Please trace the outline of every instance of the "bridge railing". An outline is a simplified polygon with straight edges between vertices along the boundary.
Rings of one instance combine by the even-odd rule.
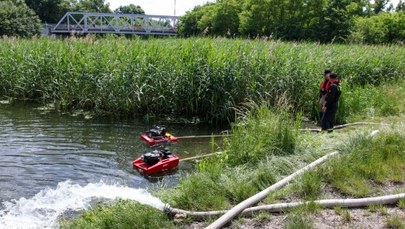
[[[164,35],[177,35],[177,29],[178,17],[174,16],[154,15],[128,14],[97,13],[84,12],[67,12],[55,26],[51,30],[51,34],[88,33],[103,33],[126,34],[141,34]]]

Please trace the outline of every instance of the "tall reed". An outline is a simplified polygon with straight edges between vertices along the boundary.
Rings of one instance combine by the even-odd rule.
[[[400,46],[324,45],[313,43],[284,43],[279,41],[212,39],[195,38],[189,39],[129,39],[109,37],[102,39],[88,37],[81,39],[48,39],[44,38],[28,40],[4,37],[0,41],[0,97],[9,97],[19,99],[30,99],[47,103],[52,102],[61,110],[86,109],[105,115],[168,114],[192,116],[211,121],[225,121],[235,118],[233,108],[248,100],[258,102],[264,99],[274,104],[281,95],[286,95],[296,111],[303,111],[306,115],[314,110],[318,84],[322,78],[323,69],[329,67],[340,75],[349,90],[368,84],[374,85],[404,77],[405,67],[405,49]]]

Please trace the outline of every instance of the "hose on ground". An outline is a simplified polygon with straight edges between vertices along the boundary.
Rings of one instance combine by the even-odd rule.
[[[290,175],[286,177],[255,195],[245,200],[238,204],[228,211],[213,223],[206,228],[209,229],[220,228],[222,227],[245,209],[257,203],[263,199],[270,193],[286,185],[295,178],[312,168],[313,168],[329,159],[329,158],[335,156],[339,152],[335,151],[328,154],[318,159],[306,166],[302,168]]]
[[[288,184],[292,180],[302,174],[308,170],[313,168],[329,159],[330,158],[338,154],[338,151],[334,151],[316,160],[304,167],[300,169],[276,183],[256,194],[238,204],[231,209],[227,211],[218,211],[198,213],[198,212],[191,214],[192,212],[182,210],[178,209],[173,209],[167,206],[165,209],[167,213],[171,214],[176,211],[185,213],[189,215],[193,215],[195,217],[205,217],[216,216],[222,214],[223,215],[206,228],[209,229],[218,229],[224,226],[236,216],[244,211],[251,206],[256,204],[263,199],[269,194],[274,191]],[[289,203],[283,208],[288,208],[295,207],[293,203]],[[378,133],[377,129],[370,134],[370,137],[374,137]],[[302,202],[298,202],[294,204],[296,205],[303,204]],[[339,200],[338,203],[343,203],[345,200]],[[329,203],[326,200],[325,204]]]
[[[253,215],[255,213],[263,211],[274,213],[278,213],[287,211],[293,208],[314,203],[321,207],[325,208],[344,207],[349,208],[362,207],[366,207],[372,205],[385,205],[394,204],[405,198],[405,193],[401,193],[399,194],[389,195],[374,197],[351,199],[330,199],[311,201],[306,201],[286,203],[282,203],[266,205],[257,206],[244,209],[241,214],[245,216]],[[179,214],[185,214],[189,217],[198,220],[214,217],[221,215],[227,212],[227,210],[215,211],[196,212],[183,210],[166,206],[165,208],[165,212],[172,215]]]

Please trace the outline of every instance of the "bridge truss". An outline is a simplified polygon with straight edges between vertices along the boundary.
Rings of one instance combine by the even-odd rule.
[[[110,34],[134,34],[157,35],[177,35],[177,29],[178,17],[174,16],[152,15],[130,14],[97,13],[83,12],[67,12],[62,18],[50,31],[53,34],[66,34],[79,33],[86,34],[91,33]]]

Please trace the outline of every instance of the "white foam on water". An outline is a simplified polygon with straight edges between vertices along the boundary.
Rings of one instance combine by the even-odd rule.
[[[58,184],[55,189],[46,189],[41,191],[30,199],[22,198],[18,200],[7,201],[3,202],[0,211],[0,228],[17,229],[58,228],[58,217],[67,211],[71,210],[75,211],[88,209],[93,198],[97,198],[114,199],[118,198],[137,201],[142,204],[149,205],[158,209],[163,210],[165,204],[157,198],[153,196],[144,189],[135,189],[127,187],[115,185],[109,185],[102,182],[98,183],[90,183],[83,187],[70,181],[66,181]]]

